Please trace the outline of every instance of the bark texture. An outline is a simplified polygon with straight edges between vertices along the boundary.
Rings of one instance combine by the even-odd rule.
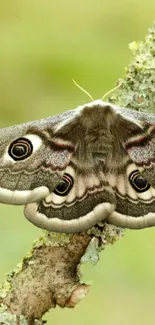
[[[114,243],[122,234],[121,229],[111,225],[102,224],[93,228],[87,233],[69,235],[50,233],[45,231],[43,236],[37,239],[33,245],[31,250],[21,263],[20,262],[11,273],[7,274],[6,279],[2,284],[0,288],[0,325],[39,325],[44,324],[42,317],[50,308],[54,308],[57,304],[61,307],[73,307],[85,296],[89,289],[89,286],[80,282],[80,271],[79,266],[81,262],[86,262],[90,259],[95,264],[98,259],[98,252],[103,249],[107,243]]]

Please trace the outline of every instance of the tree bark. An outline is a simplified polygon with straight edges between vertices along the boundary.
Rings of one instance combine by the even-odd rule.
[[[0,287],[0,325],[39,325],[44,324],[42,317],[50,308],[54,308],[57,304],[61,307],[73,307],[85,296],[89,289],[88,285],[80,283],[80,277],[79,266],[81,262],[87,262],[90,258],[92,262],[98,261],[98,253],[105,248],[107,244],[115,242],[123,233],[121,229],[104,223],[90,229],[87,233],[75,234],[71,235],[50,233],[45,231],[42,237],[36,240],[27,256],[23,260],[11,273],[7,275],[5,280]],[[126,75],[120,86],[110,97],[109,101],[115,103],[120,106],[132,108],[138,110],[153,110],[155,102],[154,100],[155,86],[155,23],[149,30],[145,41],[139,43],[133,42],[130,46],[133,57],[131,62],[126,70]]]

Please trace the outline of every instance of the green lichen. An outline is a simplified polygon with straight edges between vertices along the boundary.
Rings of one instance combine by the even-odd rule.
[[[54,246],[52,247],[65,246],[63,245],[68,244],[72,235],[70,234],[60,233],[56,233],[52,232],[44,231],[44,235],[42,238],[41,236],[38,243],[38,239],[37,242],[36,240],[37,246],[41,243],[41,247],[44,243],[47,246]],[[35,245],[36,247],[36,244]]]
[[[99,253],[103,250],[104,250],[106,245],[108,244],[112,244],[122,237],[124,232],[123,229],[120,228],[113,225],[108,224],[104,222],[100,222],[97,226],[90,229],[87,233],[92,236],[92,239],[89,244],[84,255],[83,255],[81,259],[81,263],[86,263],[89,261],[93,264],[97,263],[99,259]]]
[[[155,22],[150,29],[148,34],[144,42],[132,42],[129,46],[129,48],[132,52],[132,61],[126,69],[126,76],[123,83],[117,90],[108,100],[120,106],[132,108],[136,110],[140,110],[148,112],[149,111],[153,111],[155,106]]]
[[[1,298],[4,299],[5,298],[11,287],[11,286],[10,282],[6,280],[6,281],[3,282],[0,286],[0,300]]]
[[[90,260],[92,264],[96,264],[98,262],[99,258],[98,249],[99,243],[98,238],[94,237],[93,237],[90,242],[86,250],[84,255],[82,257],[80,263],[86,263]]]
[[[10,291],[11,287],[11,283],[14,276],[16,273],[16,275],[20,273],[22,269],[22,262],[21,262],[16,265],[16,266],[13,270],[6,274],[6,279],[0,286],[0,298],[4,299],[9,291]]]
[[[0,307],[0,324],[3,325],[17,325],[17,320],[19,325],[28,325],[28,324],[24,316],[23,315],[19,316],[14,315],[7,312],[7,309],[5,305],[1,304]]]

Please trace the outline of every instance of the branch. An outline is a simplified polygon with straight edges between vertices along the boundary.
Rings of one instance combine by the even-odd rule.
[[[85,262],[90,259],[95,263],[98,258],[97,248],[103,249],[106,243],[113,243],[121,234],[121,230],[111,225],[104,224],[99,227],[93,228],[87,234],[85,233],[70,235],[50,233],[45,231],[43,237],[40,237],[34,244],[30,252],[16,268],[8,275],[6,280],[2,285],[0,289],[0,301],[1,305],[0,314],[0,324],[17,324],[24,325],[43,324],[41,320],[42,316],[51,308],[54,308],[57,304],[61,307],[74,307],[86,294],[89,288],[88,285],[80,283],[80,274],[78,266],[82,257]]]
[[[54,308],[57,304],[61,307],[74,307],[86,294],[89,289],[89,286],[80,282],[80,277],[79,266],[81,262],[86,262],[90,259],[93,263],[98,260],[98,253],[106,247],[110,243],[114,243],[122,234],[121,229],[105,223],[101,224],[91,229],[86,233],[70,235],[50,233],[45,231],[42,236],[34,243],[29,253],[17,267],[10,273],[6,277],[5,281],[0,288],[0,324],[7,325],[40,325],[44,323],[42,317],[50,308]],[[155,51],[155,23],[150,30],[144,42],[129,44],[133,54],[133,59],[126,71],[126,76],[121,85],[114,94],[110,97],[110,101],[124,107],[130,107],[136,109],[150,110],[154,108],[154,98],[155,89],[154,85],[155,67],[154,61]]]

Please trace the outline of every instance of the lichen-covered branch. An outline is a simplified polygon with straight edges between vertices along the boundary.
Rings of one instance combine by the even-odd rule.
[[[0,288],[0,324],[7,325],[39,325],[43,324],[42,317],[49,309],[58,305],[62,307],[74,307],[87,293],[89,286],[81,282],[79,268],[80,263],[91,259],[93,263],[97,261],[99,251],[104,249],[107,244],[112,243],[122,235],[122,231],[117,227],[103,223],[91,229],[86,233],[69,235],[44,232],[42,237],[37,240],[28,254],[23,260],[11,273],[7,275],[5,281]],[[126,71],[126,75],[121,85],[109,100],[121,106],[137,109],[149,110],[154,109],[155,87],[155,23],[150,30],[144,42],[129,44],[133,54],[133,58]]]
[[[133,42],[128,46],[132,52],[132,61],[126,69],[126,75],[123,81],[117,91],[111,96],[110,101],[117,104],[119,106],[125,107],[132,108],[136,110],[149,111],[154,111],[155,107],[155,21],[152,27],[148,30],[148,34],[144,42]]]
[[[36,240],[31,250],[23,260],[11,273],[7,275],[6,280],[0,288],[0,301],[1,305],[0,312],[0,324],[17,324],[24,325],[43,324],[41,318],[49,309],[58,305],[61,307],[74,307],[87,293],[89,286],[80,282],[80,272],[78,266],[81,260],[85,262],[90,259],[93,263],[97,261],[98,257],[98,251],[103,248],[108,243],[112,243],[122,234],[121,230],[116,227],[111,225],[101,224],[99,227],[93,228],[87,234],[85,233],[71,235],[59,234],[44,232],[43,236]]]

